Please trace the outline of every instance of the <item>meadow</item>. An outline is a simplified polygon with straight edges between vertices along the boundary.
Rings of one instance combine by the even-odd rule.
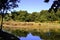
[[[44,23],[38,22],[40,23],[36,22],[21,22],[11,21],[7,21],[9,22],[4,22],[3,26],[5,26],[3,28],[7,29],[5,30],[10,30],[8,29],[12,30],[16,30],[16,29],[29,31],[33,30],[37,30],[39,33],[39,31],[48,32],[49,30],[53,30],[58,31],[59,28],[60,30],[60,23],[58,21],[52,22],[42,22]]]

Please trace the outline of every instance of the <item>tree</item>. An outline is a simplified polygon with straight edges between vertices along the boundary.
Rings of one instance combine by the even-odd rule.
[[[28,16],[26,16],[25,22],[31,22],[31,14],[28,14]]]
[[[52,10],[53,9],[56,14],[58,8],[60,8],[60,0],[54,0],[54,1],[51,7],[48,11],[51,12]],[[45,0],[44,2],[49,2],[49,0]]]
[[[42,22],[48,21],[47,16],[49,16],[49,14],[47,10],[42,10],[40,13],[39,21]]]
[[[15,40],[15,39],[18,40],[20,39],[15,36],[6,32],[2,31],[3,23],[3,18],[5,13],[7,13],[7,11],[12,9],[18,7],[18,4],[17,3],[21,0],[0,0],[0,12],[2,16],[1,24],[0,28],[1,26],[0,31],[0,39],[2,40]],[[13,39],[13,37],[14,37],[14,38]],[[1,39],[1,38],[2,38],[3,39]],[[16,38],[17,38],[18,39],[16,39]]]
[[[44,2],[49,2],[49,0],[45,0]]]
[[[16,20],[18,15],[17,12],[13,11],[15,12],[11,12],[11,19],[13,19],[15,21]]]
[[[37,22],[38,20],[39,13],[38,12],[34,12],[30,15],[32,16],[31,19],[32,21]]]
[[[5,14],[4,19],[4,21],[8,21],[11,20],[10,13],[5,13],[4,16]]]
[[[1,28],[0,29],[2,29],[3,23],[4,12],[5,13],[7,13],[8,10],[18,7],[18,4],[16,4],[20,1],[18,0],[0,0],[0,12],[2,16],[1,24]]]
[[[28,12],[26,11],[20,11],[16,14],[20,14],[17,16],[17,20],[21,21],[25,21],[27,16],[28,16]]]

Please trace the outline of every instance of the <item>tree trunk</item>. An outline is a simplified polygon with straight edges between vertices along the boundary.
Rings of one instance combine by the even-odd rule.
[[[4,9],[1,14],[1,23],[0,30],[2,30],[3,25],[3,21],[4,13]]]

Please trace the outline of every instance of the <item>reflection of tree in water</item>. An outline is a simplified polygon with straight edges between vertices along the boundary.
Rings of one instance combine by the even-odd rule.
[[[2,30],[3,24],[3,19],[5,15],[3,14],[7,13],[8,9],[10,12],[10,8],[11,9],[18,7],[18,4],[16,4],[20,1],[18,0],[0,0],[0,11],[2,19],[1,20],[0,33],[0,39],[3,40],[19,40],[19,38],[13,35]]]
[[[49,12],[51,12],[53,8],[54,12],[57,12],[57,9],[60,8],[60,0],[54,0],[54,1],[50,9],[49,8]],[[45,2],[49,2],[49,0],[45,0]]]

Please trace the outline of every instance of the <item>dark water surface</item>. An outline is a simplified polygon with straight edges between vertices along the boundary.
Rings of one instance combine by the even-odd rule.
[[[25,37],[20,37],[20,40],[43,40],[38,36],[34,36],[30,33]]]

